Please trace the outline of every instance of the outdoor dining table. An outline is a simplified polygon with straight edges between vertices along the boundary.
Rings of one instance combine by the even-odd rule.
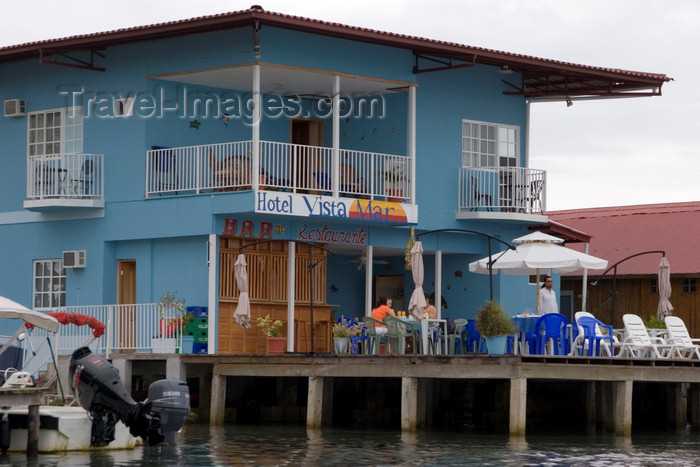
[[[401,317],[398,319],[405,324],[412,327],[414,330],[418,330],[420,334],[421,344],[421,354],[432,354],[433,350],[429,343],[429,326],[437,325],[438,329],[442,326],[443,335],[447,337],[447,321],[444,319],[427,319],[419,320]],[[447,339],[439,339],[438,344],[435,349],[435,354],[448,354],[448,344]]]
[[[527,347],[526,334],[535,332],[536,324],[540,317],[539,315],[517,315],[512,318],[513,323],[516,327],[517,340],[513,348],[514,354],[519,354],[526,355],[530,353]]]

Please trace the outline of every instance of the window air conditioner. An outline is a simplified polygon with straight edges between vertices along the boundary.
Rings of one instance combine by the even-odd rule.
[[[73,251],[62,251],[63,267],[66,268],[85,268],[86,264],[86,250],[77,250]]]
[[[4,100],[4,117],[18,117],[25,116],[26,112],[26,101],[23,99],[13,99],[9,100]]]

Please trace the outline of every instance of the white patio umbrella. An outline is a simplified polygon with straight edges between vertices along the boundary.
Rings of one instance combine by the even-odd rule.
[[[247,265],[244,254],[240,253],[234,265],[234,271],[236,282],[240,292],[238,299],[238,304],[234,314],[237,324],[244,329],[248,329],[251,327],[250,318],[250,304],[248,292],[248,280]]]
[[[665,316],[671,315],[674,309],[674,308],[669,300],[671,294],[670,273],[670,265],[666,257],[663,256],[660,263],[658,275],[658,289],[660,298],[657,311],[657,316],[659,320],[663,320]]]
[[[415,286],[414,290],[411,296],[408,309],[410,314],[418,319],[422,319],[424,309],[426,305],[425,296],[423,288],[424,274],[422,241],[418,240],[411,249],[411,260],[412,274]]]
[[[530,234],[514,239],[513,243],[519,244],[515,250],[510,250],[492,255],[493,261],[492,265],[493,273],[500,271],[509,275],[523,275],[536,274],[538,278],[537,295],[539,304],[539,277],[540,271],[563,273],[576,271],[582,269],[606,269],[608,261],[573,250],[560,245],[564,241],[560,238],[537,231]],[[485,274],[489,274],[489,256],[469,264],[470,272]]]

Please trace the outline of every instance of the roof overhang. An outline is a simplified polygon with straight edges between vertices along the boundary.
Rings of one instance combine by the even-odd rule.
[[[48,54],[63,54],[85,51],[95,52],[104,48],[123,44],[247,27],[256,31],[267,25],[287,29],[411,50],[416,57],[415,73],[426,72],[449,68],[485,65],[497,67],[505,73],[503,81],[509,89],[503,94],[524,97],[531,99],[562,100],[577,98],[620,97],[624,96],[639,97],[660,95],[662,85],[672,79],[665,75],[587,66],[447,42],[356,27],[267,11],[254,6],[247,10],[93,34],[83,35],[0,48],[0,62],[5,62],[37,57]],[[425,68],[420,60],[435,62],[436,66]]]

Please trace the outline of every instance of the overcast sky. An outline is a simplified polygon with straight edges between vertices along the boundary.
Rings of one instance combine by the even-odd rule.
[[[567,108],[564,103],[533,104],[531,115],[530,167],[547,170],[548,183],[547,210],[687,201],[700,201],[700,152],[697,141],[700,129],[700,0],[443,0],[435,2],[407,0],[355,0],[349,3],[324,0],[239,0],[121,0],[115,3],[92,0],[35,1],[3,1],[0,34],[0,46],[4,46],[245,9],[257,3],[267,10],[358,26],[589,65],[665,74],[675,79],[663,86],[661,97],[580,101]]]

